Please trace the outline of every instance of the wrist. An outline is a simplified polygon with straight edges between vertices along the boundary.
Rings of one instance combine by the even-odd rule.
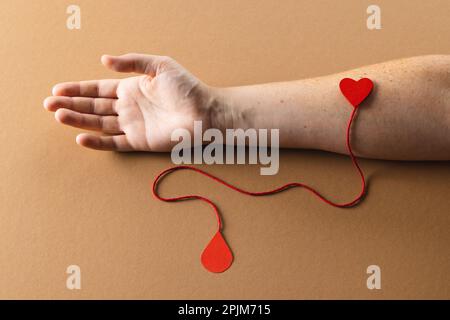
[[[232,97],[230,88],[226,88],[210,87],[210,96],[208,109],[209,111],[210,123],[210,127],[219,130],[225,134],[226,129],[231,129],[240,128],[244,125],[240,119],[242,119],[240,109],[238,103],[237,105],[235,100],[234,102]]]

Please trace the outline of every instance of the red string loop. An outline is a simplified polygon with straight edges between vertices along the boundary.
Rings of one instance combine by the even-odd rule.
[[[354,106],[347,125],[346,136],[346,143],[348,152],[354,166],[357,170],[361,179],[361,190],[358,196],[351,201],[342,203],[338,203],[328,199],[322,195],[315,189],[303,183],[297,182],[291,182],[271,190],[260,192],[254,192],[242,189],[231,184],[215,176],[200,169],[191,166],[181,165],[172,167],[160,172],[153,182],[152,192],[155,197],[161,201],[170,202],[195,199],[203,201],[209,204],[213,209],[216,215],[218,226],[218,231],[220,231],[222,227],[222,223],[218,208],[211,200],[203,196],[197,195],[188,195],[173,197],[163,197],[158,194],[157,189],[158,185],[164,177],[178,170],[191,170],[201,174],[225,186],[242,194],[253,196],[263,196],[270,195],[281,192],[291,188],[298,187],[304,188],[312,193],[322,201],[332,206],[340,208],[347,208],[356,205],[363,197],[366,191],[366,182],[363,173],[352,150],[350,139],[351,126],[358,108]]]

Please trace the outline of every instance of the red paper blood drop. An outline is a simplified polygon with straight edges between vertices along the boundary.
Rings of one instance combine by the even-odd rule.
[[[363,78],[357,81],[349,78],[345,78],[341,80],[339,85],[342,93],[353,106],[356,109],[367,97],[373,89],[373,82],[367,78]]]
[[[231,265],[233,260],[233,256],[231,251],[220,231],[217,232],[206,247],[203,252],[201,256],[201,261],[204,267],[211,272],[219,273],[223,272],[228,269]]]

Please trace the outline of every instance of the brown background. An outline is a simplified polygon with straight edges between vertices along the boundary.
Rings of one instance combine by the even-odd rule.
[[[365,160],[360,162],[370,180],[369,197],[356,209],[340,210],[326,206],[304,191],[297,190],[262,199],[249,198],[217,186],[204,178],[188,173],[180,173],[167,179],[160,191],[173,195],[190,191],[210,196],[220,205],[226,225],[225,234],[235,253],[235,262],[229,271],[219,275],[206,272],[199,262],[200,253],[214,232],[215,220],[208,206],[195,201],[173,204],[161,203],[151,198],[149,186],[156,173],[171,164],[169,154],[117,154],[83,150],[73,142],[78,130],[60,126],[42,107],[42,100],[49,94],[53,84],[62,81],[117,77],[99,64],[100,54],[135,52],[171,55],[208,84],[222,86],[295,79],[326,74],[390,59],[432,53],[450,53],[450,1],[375,1],[382,9],[382,31],[369,31],[366,27],[366,8],[372,1],[314,1],[170,0],[76,1],[82,12],[82,30],[69,31],[66,27],[66,8],[72,1],[2,0],[0,4],[1,73],[0,86],[1,125],[0,194],[0,298],[370,298],[450,298],[449,163],[410,163]],[[242,186],[265,189],[295,178],[312,184],[334,199],[348,200],[358,191],[359,182],[348,157],[312,151],[283,151],[279,175],[259,176],[259,166],[213,166],[206,169]],[[82,290],[71,291],[65,288],[66,269],[69,264],[78,264],[82,271]],[[366,289],[366,268],[373,263],[382,268],[382,291]]]

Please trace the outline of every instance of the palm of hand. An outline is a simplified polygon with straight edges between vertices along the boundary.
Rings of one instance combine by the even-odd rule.
[[[121,81],[117,90],[118,99],[116,105],[120,126],[135,150],[146,151],[168,151],[172,147],[171,134],[175,129],[184,128],[192,132],[194,119],[208,122],[207,112],[203,107],[208,92],[199,81],[182,70],[173,69],[160,74],[153,78],[148,76],[141,76],[128,78]]]

